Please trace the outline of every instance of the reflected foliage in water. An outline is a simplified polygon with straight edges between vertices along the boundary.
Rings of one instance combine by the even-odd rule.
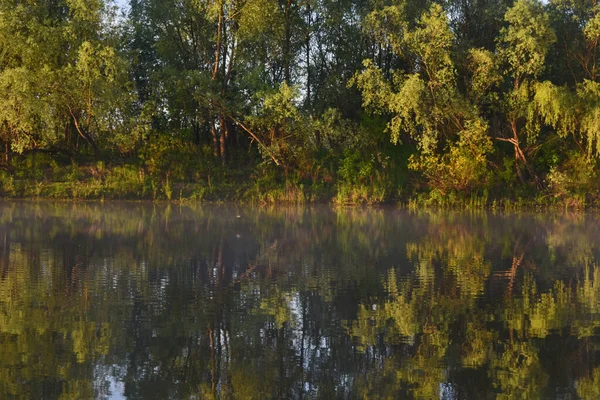
[[[489,214],[416,213],[394,210],[334,210],[326,208],[253,209],[228,206],[162,206],[134,203],[88,204],[61,204],[3,203],[0,210],[0,398],[80,399],[85,398],[259,398],[358,398],[475,399],[600,398],[600,217],[589,214],[565,215],[532,214],[501,216]]]

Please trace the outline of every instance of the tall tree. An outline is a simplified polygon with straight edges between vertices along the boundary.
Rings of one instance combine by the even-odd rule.
[[[393,115],[388,127],[393,143],[399,142],[402,136],[407,135],[417,143],[418,153],[410,159],[412,168],[423,172],[431,186],[442,191],[471,189],[481,183],[486,164],[486,153],[491,152],[491,145],[487,136],[487,124],[478,116],[476,111],[457,91],[456,71],[450,55],[454,38],[446,15],[440,4],[433,4],[428,12],[423,13],[416,26],[411,29],[409,23],[401,23],[406,27],[403,35],[387,34],[394,49],[404,56],[413,73],[394,71],[391,80],[386,79],[382,71],[369,60],[365,61],[365,70],[356,76],[355,81],[363,94],[363,104],[377,112],[385,112]]]
[[[504,94],[502,101],[503,112],[506,117],[508,135],[502,136],[497,136],[496,139],[510,143],[514,149],[515,165],[519,178],[522,183],[526,182],[522,169],[526,169],[538,188],[542,189],[542,182],[529,161],[527,153],[531,147],[539,138],[539,132],[532,124],[532,103],[536,82],[544,71],[546,55],[556,38],[550,26],[549,16],[545,11],[542,4],[536,0],[519,0],[506,12],[505,19],[509,26],[502,29],[498,42],[497,52],[506,69],[507,90]]]
[[[145,76],[137,78],[138,82],[154,88],[153,99],[158,121],[162,121],[162,129],[168,131],[192,132],[198,143],[201,130],[208,133],[215,157],[220,157],[223,166],[226,162],[230,137],[245,114],[253,111],[251,102],[257,92],[266,89],[277,89],[280,83],[285,81],[291,84],[295,77],[294,67],[299,45],[299,6],[293,1],[257,0],[235,1],[227,0],[174,2],[170,0],[148,0],[132,3],[130,21],[147,21],[149,27],[143,26],[138,29],[136,34],[144,38],[131,43],[139,55],[138,70],[142,71],[146,68]],[[157,61],[150,62],[155,56]]]
[[[0,107],[0,128],[5,147],[20,152],[26,149],[41,149],[56,146],[72,149],[76,144],[76,137],[82,138],[97,155],[99,150],[97,140],[111,140],[116,130],[127,136],[126,129],[117,129],[128,121],[125,111],[130,101],[126,82],[125,67],[119,55],[115,50],[107,24],[111,10],[104,2],[82,0],[47,2],[21,2],[15,6],[13,2],[7,0],[0,2]]]

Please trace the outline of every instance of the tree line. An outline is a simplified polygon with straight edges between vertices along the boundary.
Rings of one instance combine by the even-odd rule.
[[[508,1],[472,0],[421,1],[395,0],[131,0],[124,11],[107,0],[0,1],[0,140],[5,194],[11,178],[31,178],[32,165],[39,167],[34,177],[40,181],[67,179],[50,172],[66,165],[79,172],[78,181],[96,177],[105,185],[107,165],[125,165],[157,181],[170,199],[173,185],[195,184],[218,196],[216,185],[238,184],[244,194],[267,200],[334,199],[340,202],[379,202],[416,197],[430,200],[475,197],[559,199],[582,204],[598,195],[598,156],[600,152],[600,4],[595,0]]]

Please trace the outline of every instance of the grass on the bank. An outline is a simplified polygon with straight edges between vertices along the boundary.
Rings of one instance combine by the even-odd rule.
[[[534,192],[524,188],[508,193],[490,193],[487,189],[467,194],[453,192],[445,193],[435,189],[414,194],[415,188],[408,187],[406,178],[399,176],[391,176],[375,174],[366,182],[351,178],[317,182],[294,175],[286,177],[273,169],[252,167],[229,169],[206,165],[182,173],[160,170],[150,172],[137,162],[107,165],[103,162],[86,163],[79,165],[73,162],[60,164],[46,154],[32,154],[14,162],[14,171],[0,171],[0,196],[10,198],[93,199],[136,199],[182,201],[233,201],[262,204],[293,204],[332,203],[338,205],[361,205],[400,204],[412,209],[432,208],[441,209],[488,209],[508,211],[545,208],[560,209],[582,209],[599,206],[593,195],[587,196],[581,193],[570,193],[564,190],[558,195],[547,192]]]

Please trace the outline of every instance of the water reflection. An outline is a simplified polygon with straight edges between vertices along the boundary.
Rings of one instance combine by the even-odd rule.
[[[68,204],[0,203],[0,398],[80,399],[85,398],[258,398],[442,398],[446,399],[527,398],[600,398],[600,270],[599,266],[600,218],[595,215],[417,213],[394,210],[334,210],[327,208],[288,208],[258,209],[227,206],[161,206],[136,203]]]

